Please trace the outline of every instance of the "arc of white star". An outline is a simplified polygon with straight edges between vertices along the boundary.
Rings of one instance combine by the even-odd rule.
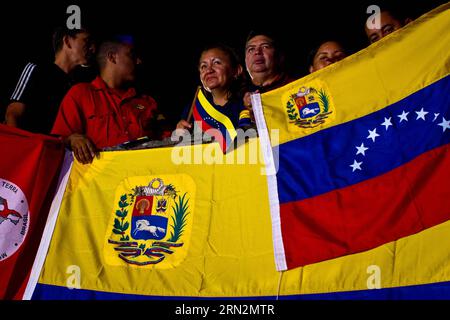
[[[425,115],[429,113],[429,112],[424,111],[423,106],[422,109],[420,111],[416,111],[417,116],[416,120],[423,119],[425,122],[426,118],[425,120]]]
[[[373,142],[375,142],[376,137],[381,136],[375,131],[377,130],[375,127],[375,129],[371,131],[370,129],[369,132],[369,137],[368,135],[367,139],[372,139]]]
[[[365,156],[365,151],[369,149],[369,148],[364,146],[364,143],[362,143],[361,146],[357,147],[359,146],[356,146],[357,150],[358,150],[356,154],[356,155],[361,154],[364,156]]]
[[[392,117],[388,118],[384,118],[384,122],[381,125],[385,126],[387,132],[389,126],[393,126],[392,122],[391,121]]]
[[[352,172],[355,172],[357,170],[362,170],[361,168],[361,164],[364,162],[357,162],[355,159],[354,162],[352,165],[349,166],[353,169]]]
[[[450,120],[447,121],[443,116],[443,121],[437,125],[440,126],[443,128],[443,132],[447,131],[446,130],[446,129],[450,129]]]
[[[404,109],[401,115],[398,115],[398,116],[400,119],[400,124],[403,120],[408,121],[407,115],[408,117],[409,112],[405,112]]]

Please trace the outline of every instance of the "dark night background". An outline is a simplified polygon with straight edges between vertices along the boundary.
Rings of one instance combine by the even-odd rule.
[[[70,4],[80,5],[82,23],[90,27],[99,37],[111,33],[130,33],[136,36],[141,46],[144,63],[139,74],[139,86],[156,99],[162,110],[175,124],[184,107],[190,103],[198,83],[197,63],[200,51],[208,43],[220,41],[234,47],[239,55],[243,58],[245,40],[249,30],[261,28],[272,30],[279,35],[286,48],[288,67],[294,77],[298,78],[306,74],[308,53],[319,38],[341,38],[352,53],[368,46],[363,27],[368,15],[366,11],[368,5],[376,4],[382,7],[386,4],[392,4],[414,18],[447,1],[441,0],[382,1],[378,0],[351,2],[337,1],[297,1],[267,0],[260,2],[242,0],[238,1],[158,1],[126,0],[118,2],[112,1],[46,1],[14,1],[0,4],[0,28],[2,36],[2,71],[0,75],[0,114],[1,120],[10,95],[25,64],[29,61],[38,62],[52,59],[51,34],[54,27],[65,23],[69,15],[65,11]]]

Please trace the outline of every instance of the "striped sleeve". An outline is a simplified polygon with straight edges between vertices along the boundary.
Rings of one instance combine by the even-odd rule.
[[[18,82],[12,95],[11,96],[10,100],[19,101],[21,101],[22,98],[24,93],[27,89],[29,87],[30,81],[31,76],[34,70],[35,70],[36,64],[30,63],[28,63],[23,70]]]

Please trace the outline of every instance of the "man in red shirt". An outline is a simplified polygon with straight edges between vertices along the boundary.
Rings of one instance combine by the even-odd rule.
[[[90,83],[84,83],[73,86],[63,100],[51,133],[62,136],[67,146],[72,149],[77,160],[84,164],[91,163],[97,150],[107,147],[110,147],[145,136],[155,139],[161,138],[156,135],[158,128],[157,122],[161,116],[157,110],[157,105],[154,99],[145,95],[138,95],[132,85],[135,79],[135,68],[140,63],[140,59],[136,56],[134,44],[130,37],[118,37],[102,43],[98,50],[97,59],[100,71],[100,76]]]

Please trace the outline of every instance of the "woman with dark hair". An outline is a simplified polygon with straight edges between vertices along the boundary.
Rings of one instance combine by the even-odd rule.
[[[223,44],[217,44],[206,47],[201,53],[198,67],[200,79],[202,86],[196,96],[196,103],[201,103],[199,96],[206,98],[209,107],[214,109],[212,113],[227,117],[231,122],[235,128],[241,127],[250,123],[248,112],[243,106],[242,93],[244,81],[243,78],[243,69],[233,49]],[[192,110],[196,114],[195,102],[189,112],[185,112],[183,119],[178,122],[177,129],[188,129],[192,128],[192,121],[191,116]]]
[[[340,42],[333,40],[323,41],[311,51],[308,58],[309,74],[324,68],[329,65],[341,60],[345,58],[348,54]]]

